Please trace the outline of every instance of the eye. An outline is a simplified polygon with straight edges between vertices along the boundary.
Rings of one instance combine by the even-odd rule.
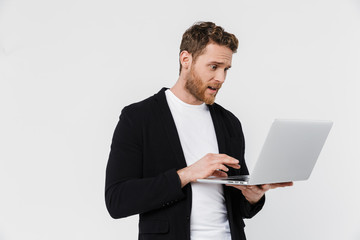
[[[230,68],[225,68],[224,70],[226,73],[229,69]]]
[[[216,70],[217,69],[217,65],[210,65],[210,67],[212,70]]]

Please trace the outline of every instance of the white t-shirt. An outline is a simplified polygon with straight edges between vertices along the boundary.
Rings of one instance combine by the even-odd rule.
[[[203,157],[208,153],[219,153],[215,130],[209,110],[206,104],[196,105],[192,105],[185,103],[178,98],[168,89],[165,93],[169,107],[173,116],[184,154],[186,162],[188,166],[194,163]],[[191,183],[192,191],[192,206],[190,223],[191,225],[191,240],[231,240],[230,231],[222,185],[218,184]]]

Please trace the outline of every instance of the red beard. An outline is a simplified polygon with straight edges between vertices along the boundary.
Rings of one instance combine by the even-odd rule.
[[[197,100],[204,102],[209,105],[211,105],[214,103],[216,95],[219,89],[221,88],[222,84],[220,83],[212,83],[204,84],[201,79],[198,75],[194,70],[192,67],[191,70],[188,76],[187,77],[185,87]],[[217,90],[216,91],[216,92],[208,94],[206,94],[206,90],[210,87]]]

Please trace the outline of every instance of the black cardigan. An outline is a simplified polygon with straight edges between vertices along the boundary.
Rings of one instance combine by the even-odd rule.
[[[105,199],[108,211],[113,218],[121,218],[140,213],[139,224],[139,239],[176,239],[183,240],[190,239],[190,219],[192,199],[191,187],[189,183],[182,189],[179,177],[176,171],[187,166],[175,124],[168,106],[165,94],[166,88],[162,88],[157,94],[142,101],[128,106],[123,109],[114,133],[106,173]],[[230,168],[229,175],[242,174],[249,174],[244,159],[244,138],[240,122],[233,114],[216,103],[208,106],[214,125],[220,153],[224,153],[239,160],[241,166],[240,170]],[[245,239],[243,218],[251,218],[261,209],[265,200],[264,196],[257,204],[252,205],[245,199],[240,190],[224,186],[224,195],[227,208],[232,240]]]

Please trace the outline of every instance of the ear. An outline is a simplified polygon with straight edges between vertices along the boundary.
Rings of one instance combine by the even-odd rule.
[[[189,69],[191,67],[192,59],[192,55],[188,52],[186,51],[182,51],[180,54],[180,62],[182,66],[183,69]]]

